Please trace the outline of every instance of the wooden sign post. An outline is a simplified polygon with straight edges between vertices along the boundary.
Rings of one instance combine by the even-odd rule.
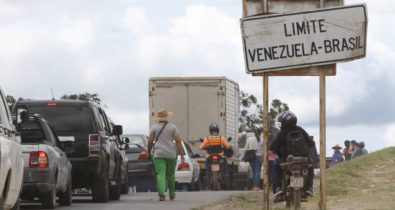
[[[333,8],[335,6],[343,6],[343,0],[314,0],[310,1],[298,0],[243,0],[243,17],[241,21],[246,71],[254,76],[263,76],[263,115],[264,137],[264,149],[263,158],[264,172],[263,209],[270,210],[269,169],[268,153],[269,141],[269,121],[268,117],[269,99],[269,76],[319,76],[320,130],[320,199],[319,206],[321,210],[326,209],[326,107],[326,76],[336,76],[336,62],[362,58],[366,56],[366,28],[367,18],[365,5]],[[352,22],[344,23],[345,19]],[[343,48],[339,49],[340,41]],[[283,54],[286,49],[289,54]],[[325,21],[332,21],[326,25]],[[280,33],[286,36],[281,38]],[[341,24],[349,24],[345,27]],[[350,14],[353,18],[348,18]]]

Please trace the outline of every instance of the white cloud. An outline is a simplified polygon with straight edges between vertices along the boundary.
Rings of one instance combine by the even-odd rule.
[[[395,124],[390,124],[392,125],[388,125],[384,134],[385,144],[385,146],[395,146]]]
[[[71,20],[68,19],[61,23],[58,29],[57,34],[60,40],[65,42],[69,45],[76,50],[77,50],[92,41],[95,31],[94,25],[88,20],[75,20],[77,19]]]
[[[146,35],[148,33],[152,32],[152,25],[150,21],[148,19],[143,8],[129,7],[126,11],[121,21],[123,26],[126,28],[135,35],[142,36]]]

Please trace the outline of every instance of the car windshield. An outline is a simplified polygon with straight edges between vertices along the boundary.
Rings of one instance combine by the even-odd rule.
[[[128,136],[124,136],[128,138],[129,138],[129,145],[132,146],[136,147],[136,143],[137,144],[144,148],[145,146],[145,142],[144,142],[145,140],[143,136],[139,135],[132,135]]]
[[[91,122],[91,116],[90,111],[88,107],[78,106],[30,106],[29,109],[29,115],[36,114],[40,114],[44,118],[49,121],[59,135],[63,135],[68,134],[71,132],[75,132],[92,133],[93,131],[93,125]]]

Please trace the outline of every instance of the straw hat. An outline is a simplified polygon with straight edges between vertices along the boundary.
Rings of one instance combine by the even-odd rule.
[[[334,149],[342,149],[342,147],[341,147],[337,144],[333,147],[331,148]]]
[[[172,112],[168,112],[166,109],[162,108],[155,114],[155,120],[160,121],[167,121],[171,118],[173,114]]]

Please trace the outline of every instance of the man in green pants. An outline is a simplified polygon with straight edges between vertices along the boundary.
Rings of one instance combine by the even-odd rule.
[[[174,124],[169,122],[169,120],[172,115],[173,114],[165,109],[160,109],[155,116],[157,123],[151,126],[148,142],[148,154],[153,155],[153,162],[156,172],[157,187],[159,194],[159,201],[165,201],[166,189],[166,180],[168,185],[170,201],[175,199],[175,174],[177,159],[177,150],[181,157],[181,161],[184,162],[185,161],[184,156],[185,153],[182,145],[178,129]]]

